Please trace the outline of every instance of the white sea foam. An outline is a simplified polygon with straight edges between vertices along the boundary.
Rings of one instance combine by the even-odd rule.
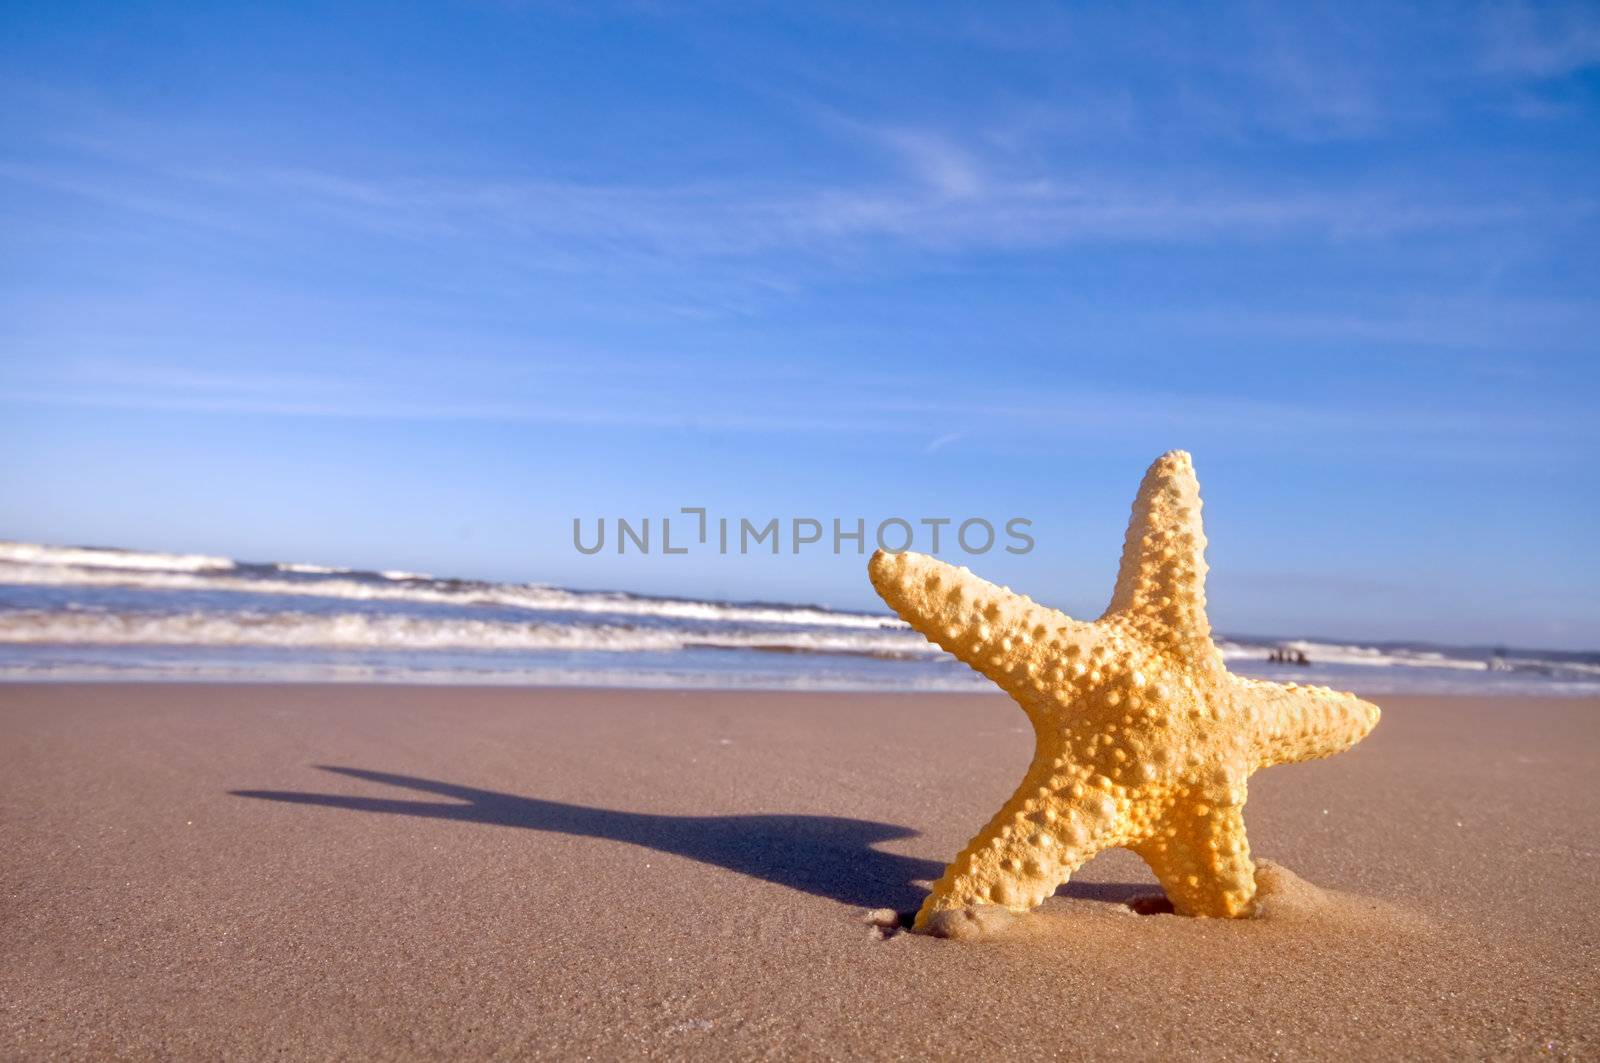
[[[232,559],[195,554],[174,554],[91,547],[67,547],[0,540],[0,563],[33,566],[53,566],[98,569],[189,572],[225,571],[237,567]]]
[[[895,617],[833,612],[821,608],[731,604],[683,599],[647,598],[608,592],[581,592],[535,585],[445,582],[408,574],[385,574],[382,580],[333,577],[309,580],[294,580],[244,574],[195,571],[124,571],[62,563],[40,564],[0,561],[0,583],[46,586],[110,587],[175,591],[218,591],[300,597],[471,606],[489,605],[539,612],[568,612],[728,622],[903,630],[908,626]]]
[[[1389,666],[1443,668],[1485,672],[1489,667],[1487,660],[1455,658],[1436,651],[1370,647],[1300,640],[1273,644],[1292,651],[1303,652],[1310,661],[1316,664],[1342,664],[1375,667]],[[1260,645],[1242,645],[1236,642],[1222,641],[1217,644],[1225,659],[1261,661],[1268,648]]]
[[[828,691],[969,692],[989,689],[985,679],[966,671],[907,676],[896,672],[826,671],[748,673],[673,669],[540,666],[476,669],[455,665],[439,669],[420,662],[390,663],[314,660],[267,662],[209,658],[178,661],[54,661],[0,662],[0,682],[89,682],[122,681],[278,683],[290,682],[336,682],[453,685],[599,687],[654,689],[750,689],[824,692]]]
[[[434,650],[494,650],[614,652],[665,652],[693,648],[737,649],[928,658],[941,651],[909,632],[730,630],[705,631],[659,626],[545,624],[356,613],[326,614],[240,612],[221,614],[197,611],[173,614],[14,610],[0,613],[0,644],[49,645],[246,646],[429,651]]]

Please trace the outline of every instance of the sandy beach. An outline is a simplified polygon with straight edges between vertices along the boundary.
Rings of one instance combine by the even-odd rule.
[[[992,940],[968,944],[873,929],[864,909],[915,909],[929,881],[1013,788],[1031,750],[1028,723],[1005,697],[391,687],[80,684],[0,687],[0,882],[0,1057],[641,1057],[834,1058],[1591,1057],[1600,1051],[1598,926],[1600,705],[1591,700],[1382,698],[1384,721],[1365,743],[1333,759],[1258,773],[1247,811],[1254,853],[1304,878],[1265,919],[1232,922],[1134,913],[1126,903],[1156,889],[1144,864],[1123,850],[1101,855],[1044,907]]]

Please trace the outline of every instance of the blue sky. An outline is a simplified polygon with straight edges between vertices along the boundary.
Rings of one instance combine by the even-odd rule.
[[[754,4],[8,4],[0,55],[0,535],[703,595],[874,605],[860,557],[580,556],[571,546],[572,517],[657,515],[695,504],[729,516],[1030,517],[1038,545],[1030,556],[973,558],[974,569],[1085,616],[1104,606],[1131,496],[1146,463],[1171,447],[1194,452],[1207,504],[1214,623],[1230,632],[1600,646],[1595,397],[1600,378],[1600,8],[1592,5],[1153,6]]]

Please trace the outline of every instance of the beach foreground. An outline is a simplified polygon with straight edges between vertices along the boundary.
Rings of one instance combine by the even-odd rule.
[[[330,1056],[1153,1057],[1221,1055],[1592,1058],[1600,1049],[1598,928],[1600,704],[1593,700],[1382,698],[1383,722],[1359,747],[1332,759],[1255,775],[1246,815],[1254,853],[1304,879],[1265,920],[1225,921],[1134,914],[1127,902],[1157,890],[1142,862],[1122,850],[1101,855],[1038,912],[975,944],[878,930],[862,919],[864,909],[914,910],[931,880],[1013,789],[1032,750],[1029,724],[1005,697],[383,687],[87,685],[0,686],[0,886],[0,1056]]]

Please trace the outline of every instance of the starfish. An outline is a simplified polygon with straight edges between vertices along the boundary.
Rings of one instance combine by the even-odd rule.
[[[1151,464],[1134,503],[1114,595],[1098,621],[1080,621],[921,553],[875,553],[868,566],[877,593],[914,629],[996,683],[1022,707],[1037,733],[1034,757],[1017,791],[945,871],[918,913],[914,926],[922,931],[939,912],[997,906],[1021,913],[1037,906],[1093,855],[1110,847],[1129,847],[1150,865],[1177,913],[1236,918],[1253,914],[1257,883],[1242,815],[1249,775],[1259,768],[1333,755],[1354,745],[1376,725],[1380,710],[1348,693],[1234,677],[1213,642],[1204,600],[1204,538],[1198,485],[1189,454],[1174,450]]]

